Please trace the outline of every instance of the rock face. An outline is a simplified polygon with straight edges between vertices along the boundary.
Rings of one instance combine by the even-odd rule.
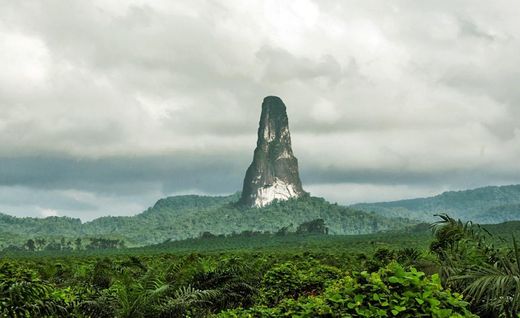
[[[263,100],[261,117],[259,125],[257,146],[254,152],[254,156],[253,161],[246,172],[240,204],[251,207],[262,207],[268,205],[274,200],[286,200],[292,198],[299,197],[306,194],[302,187],[298,171],[298,163],[292,152],[290,135],[286,110],[286,106],[280,98],[275,96],[268,96]]]

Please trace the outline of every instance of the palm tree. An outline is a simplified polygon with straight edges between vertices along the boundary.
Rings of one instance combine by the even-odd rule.
[[[185,317],[188,311],[196,308],[197,305],[211,305],[211,300],[219,296],[215,291],[207,290],[199,290],[188,286],[175,289],[161,278],[153,268],[149,270],[137,281],[131,271],[125,271],[123,268],[123,272],[119,274],[119,280],[107,289],[103,290],[98,298],[96,299],[83,302],[80,306],[81,311],[85,314],[97,317],[136,318],[157,317]]]
[[[474,310],[482,316],[487,317],[516,317],[520,312],[520,252],[513,236],[513,247],[504,252],[496,248],[487,241],[492,235],[483,228],[470,222],[463,223],[446,215],[440,215],[441,221],[432,224],[435,238],[430,247],[431,251],[437,254],[441,267],[441,276],[444,286],[462,293],[471,304]]]
[[[222,295],[219,292],[214,290],[200,290],[193,288],[190,286],[184,286],[186,287],[181,287],[174,292],[173,295],[164,299],[159,303],[155,305],[152,312],[150,312],[150,317],[175,318],[186,317],[189,311],[192,317],[206,317],[209,313],[207,309],[203,309],[207,305],[211,305],[212,300]],[[199,312],[197,316],[196,310],[199,306]]]
[[[440,274],[444,287],[457,287],[448,284],[448,278],[457,274],[474,264],[496,260],[498,252],[491,243],[487,243],[487,239],[491,237],[490,233],[479,225],[469,221],[464,223],[460,220],[456,220],[445,214],[437,215],[442,219],[432,224],[432,228],[435,238],[430,247],[430,251],[437,255],[440,265]]]
[[[475,304],[485,311],[500,312],[507,318],[517,317],[520,312],[520,253],[515,239],[513,236],[513,251],[500,257],[498,261],[491,263],[477,264],[470,268],[464,273],[450,277],[450,281],[461,282],[465,285],[464,294]]]
[[[210,295],[214,297],[211,300],[212,304],[211,308],[215,311],[219,311],[225,309],[240,306],[248,306],[252,305],[252,298],[256,292],[256,288],[248,280],[246,276],[246,267],[233,260],[229,260],[226,264],[222,264],[216,267],[209,267],[202,270],[197,273],[192,277],[193,285],[201,290],[212,291]]]
[[[9,263],[5,263],[0,266],[0,317],[67,317],[68,315],[65,303],[60,299],[56,297],[52,294],[52,286],[46,283],[39,278],[36,273],[30,270],[17,267]]]

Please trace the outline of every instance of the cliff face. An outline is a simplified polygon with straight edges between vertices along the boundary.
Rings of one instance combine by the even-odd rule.
[[[291,141],[285,104],[279,97],[269,96],[264,99],[262,106],[262,111],[259,125],[257,146],[254,152],[254,158],[246,173],[240,204],[253,207],[262,207],[268,205],[274,200],[286,200],[290,198],[299,197],[306,194],[302,187],[298,171],[298,163],[292,152]]]

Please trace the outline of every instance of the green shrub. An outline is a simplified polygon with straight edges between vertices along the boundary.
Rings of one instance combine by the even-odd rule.
[[[322,292],[326,283],[341,276],[341,272],[335,267],[325,265],[315,262],[304,262],[298,263],[288,262],[275,266],[265,274],[262,283],[261,296],[264,304],[272,306],[278,303],[285,298],[289,298],[296,299],[303,295],[315,295]]]
[[[273,307],[259,306],[244,310],[237,310],[220,313],[220,317],[360,317],[447,317],[477,317],[467,310],[467,303],[462,300],[462,296],[443,289],[437,274],[428,279],[425,274],[414,269],[407,270],[397,263],[391,262],[388,266],[374,273],[362,272],[354,273],[336,281],[325,289],[323,293],[316,296],[310,295],[296,299],[285,299]]]

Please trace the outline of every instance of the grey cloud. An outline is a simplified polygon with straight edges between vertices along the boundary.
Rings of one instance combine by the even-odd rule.
[[[24,208],[28,206],[41,206],[59,210],[68,209],[72,209],[76,211],[89,211],[95,208],[94,204],[87,202],[82,202],[71,197],[56,195],[57,192],[49,191],[39,191],[29,187],[8,187],[2,186],[0,189],[0,201],[2,205],[7,206]]]
[[[464,35],[473,36],[484,39],[489,41],[493,41],[497,38],[492,34],[478,26],[475,22],[470,19],[462,17],[459,17],[459,22],[461,29],[461,33]]]
[[[518,170],[520,113],[519,72],[520,29],[517,18],[520,8],[505,1],[492,2],[454,1],[304,1],[287,2],[141,1],[117,2],[56,0],[44,2],[0,0],[0,186],[0,209],[20,215],[37,215],[41,209],[54,209],[60,213],[90,218],[106,213],[133,214],[162,196],[185,192],[226,193],[239,190],[254,147],[261,101],[265,95],[279,95],[287,103],[295,153],[300,160],[303,181],[309,188],[341,200],[336,192],[360,190],[347,200],[368,199],[390,192],[395,196],[428,193],[439,190],[520,181]],[[32,192],[39,193],[24,205],[24,197]],[[102,204],[116,207],[114,211],[104,211]]]
[[[6,213],[18,216],[44,217],[51,216],[69,216],[86,220],[108,215],[131,215],[139,213],[153,204],[162,193],[149,186],[139,193],[139,195],[107,195],[102,193],[83,190],[70,189],[66,190],[48,190],[39,188],[18,186],[12,187],[2,187],[0,189],[0,213]]]
[[[78,188],[110,195],[136,195],[146,187],[155,184],[159,184],[163,193],[181,192],[186,189],[191,189],[209,193],[230,193],[238,190],[241,185],[242,174],[247,162],[247,158],[225,158],[214,156],[203,156],[191,154],[177,154],[149,157],[119,157],[96,159],[85,159],[58,157],[26,157],[0,158],[0,186],[12,187],[17,186],[41,188],[52,190],[65,190],[71,188]]]
[[[309,183],[310,185],[351,183],[356,184],[367,184],[381,186],[404,185],[421,188],[428,187],[450,187],[454,189],[460,189],[473,188],[485,185],[500,185],[516,183],[520,178],[520,172],[512,174],[499,171],[487,170],[479,169],[453,170],[438,172],[412,172],[404,170],[357,170],[349,171],[345,169],[331,167],[329,168],[316,168],[309,171],[305,171],[302,175],[302,180]],[[467,178],[469,174],[473,178]]]
[[[129,215],[141,212],[160,198],[178,193],[229,194],[241,189],[244,168],[246,160],[239,158],[230,159],[186,154],[176,154],[151,157],[122,157],[95,159],[56,157],[20,157],[0,159],[0,212],[29,216],[45,216],[49,213],[79,217],[86,221],[104,215]]]
[[[338,82],[343,75],[342,67],[339,63],[333,56],[329,55],[322,56],[319,61],[314,61],[310,59],[293,56],[288,52],[282,49],[265,46],[258,51],[256,55],[262,63],[266,64],[263,77],[265,81],[271,81],[280,82],[292,80],[312,80],[318,78],[324,78],[332,85]]]

